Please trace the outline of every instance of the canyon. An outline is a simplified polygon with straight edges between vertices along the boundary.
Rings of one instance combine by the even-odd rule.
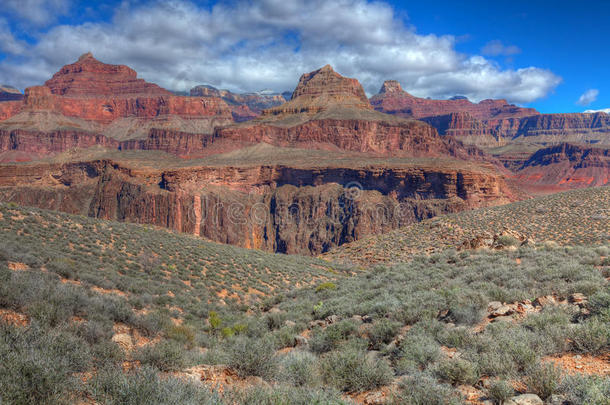
[[[282,253],[319,254],[339,245],[441,214],[508,203],[538,192],[608,184],[607,116],[603,114],[551,116],[508,104],[503,100],[485,100],[476,104],[462,98],[450,100],[425,100],[408,95],[395,80],[385,82],[379,95],[368,99],[358,80],[342,76],[329,65],[302,75],[292,94],[251,93],[237,94],[207,86],[195,86],[188,96],[178,95],[139,78],[134,70],[124,65],[108,65],[87,53],[52,76],[44,85],[27,88],[22,96],[0,102],[0,200],[100,218],[161,226],[224,243]],[[597,145],[582,145],[597,139]]]

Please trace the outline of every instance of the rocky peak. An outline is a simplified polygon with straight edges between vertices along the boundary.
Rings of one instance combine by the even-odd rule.
[[[94,55],[90,52],[88,52],[82,55],[78,58],[78,62],[80,62],[86,59],[90,58],[95,59],[93,56]]]
[[[72,97],[97,97],[120,96],[133,96],[144,95],[149,96],[170,95],[170,92],[156,85],[137,78],[136,71],[124,65],[114,65],[104,63],[98,60],[89,52],[80,56],[76,62],[62,67],[45,85],[50,88],[53,94]]]
[[[297,86],[292,95],[291,100],[280,106],[264,111],[263,115],[267,116],[274,115],[299,114],[301,113],[314,114],[328,109],[332,107],[368,110],[372,108],[360,83],[355,79],[351,78],[347,78],[337,73],[329,64],[319,69],[302,75]]]
[[[379,92],[379,94],[393,93],[404,93],[404,91],[401,86],[399,82],[395,80],[385,80]]]
[[[368,100],[362,87],[356,79],[344,77],[336,72],[330,65],[327,65],[315,71],[308,73],[302,75],[296,88],[292,96],[293,100],[300,96],[313,97],[322,97],[324,96],[340,100],[348,98],[357,98],[368,105]]]

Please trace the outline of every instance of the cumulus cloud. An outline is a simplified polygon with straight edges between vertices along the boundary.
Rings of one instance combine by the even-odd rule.
[[[521,49],[514,45],[505,45],[499,40],[492,40],[487,43],[481,50],[482,55],[497,56],[510,56],[515,55],[521,53]]]
[[[600,112],[608,114],[610,114],[610,108],[606,108],[606,109],[593,110],[589,110],[583,111],[586,113],[596,113]]]
[[[1,18],[0,19],[0,51],[6,54],[15,55],[21,54],[25,51],[26,47],[25,42],[19,40],[14,37],[6,20]]]
[[[68,13],[71,4],[71,0],[3,0],[3,5],[7,11],[17,18],[21,19],[30,24],[44,27],[49,25],[55,21],[57,17]]]
[[[596,101],[599,94],[599,90],[595,89],[589,89],[582,94],[576,102],[576,104],[584,106],[586,106]]]
[[[82,53],[92,51],[97,58],[105,62],[126,64],[136,69],[143,78],[174,90],[187,90],[196,84],[208,84],[236,91],[255,91],[266,87],[279,91],[294,89],[300,75],[330,63],[339,73],[359,79],[369,94],[376,93],[385,79],[398,79],[405,89],[418,96],[444,98],[459,94],[474,100],[501,97],[517,103],[526,103],[545,96],[562,80],[550,71],[536,67],[505,69],[481,56],[469,56],[456,51],[454,36],[421,35],[397,17],[392,7],[386,3],[361,0],[273,0],[222,2],[208,9],[184,0],[175,0],[170,2],[124,3],[116,9],[111,22],[90,22],[74,26],[56,26],[39,36],[33,48],[19,57],[10,58],[0,63],[0,78],[22,87],[44,81],[61,66],[74,60]],[[18,67],[30,66],[26,72]]]

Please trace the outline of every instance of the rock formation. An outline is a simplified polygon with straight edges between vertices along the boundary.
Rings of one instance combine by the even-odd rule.
[[[535,109],[523,108],[510,104],[505,100],[484,100],[476,104],[471,102],[467,99],[459,97],[448,100],[434,100],[415,97],[403,90],[397,81],[391,80],[384,82],[379,93],[371,98],[370,102],[377,111],[409,118],[419,119],[429,117],[447,115],[453,113],[467,113],[476,119],[482,120],[525,117],[539,114]]]
[[[374,111],[368,100],[362,87],[357,80],[344,77],[334,71],[331,66],[327,65],[321,69],[302,75],[290,101],[276,107],[263,111],[260,118],[238,125],[228,126],[217,130],[217,138],[234,142],[255,143],[263,142],[278,146],[316,149],[353,151],[392,156],[477,158],[481,156],[477,151],[467,149],[457,142],[440,137],[435,129],[418,121],[398,118]]]
[[[233,118],[237,122],[243,122],[254,118],[260,115],[263,110],[283,104],[287,101],[282,94],[265,91],[254,93],[237,94],[226,90],[219,90],[211,86],[205,85],[197,86],[190,90],[190,95],[194,97],[211,97],[220,98],[228,104],[232,111]]]
[[[36,86],[26,89],[23,101],[0,102],[0,135],[3,140],[2,147],[20,151],[28,151],[39,154],[44,153],[61,152],[71,148],[98,145],[119,148],[119,141],[149,138],[151,133],[156,136],[154,129],[171,133],[190,132],[194,137],[212,135],[215,127],[233,122],[231,111],[224,101],[216,97],[179,97],[156,85],[137,78],[137,73],[127,66],[106,64],[96,60],[90,53],[81,56],[77,62],[63,67],[43,86]],[[168,145],[163,150],[180,150],[178,146]],[[54,140],[65,139],[59,143]]]
[[[385,232],[396,227],[439,214],[507,202],[511,199],[510,193],[501,177],[489,169],[478,167],[467,168],[458,166],[435,167],[434,163],[391,167],[380,158],[377,163],[366,166],[339,164],[329,167],[327,163],[319,165],[250,164],[211,166],[187,166],[180,168],[153,168],[149,165],[104,159],[55,163],[33,163],[25,165],[0,165],[0,200],[108,219],[152,224],[207,237],[215,241],[285,253],[316,254],[366,235]],[[360,188],[352,189],[352,184],[358,184]]]
[[[17,89],[11,86],[5,85],[0,85],[0,102],[9,101],[18,101],[23,99],[23,94]]]
[[[94,58],[91,53],[86,53],[79,58],[77,62],[64,66],[49,80],[44,85],[49,88],[53,94],[75,98],[83,97],[88,98],[121,97],[148,96],[170,96],[172,93],[156,85],[137,78],[137,73],[132,69],[124,65],[113,65],[103,63]]]
[[[517,172],[519,179],[528,183],[565,188],[604,186],[610,184],[610,148],[602,148],[594,146],[586,146],[563,143],[540,149],[524,162]]]

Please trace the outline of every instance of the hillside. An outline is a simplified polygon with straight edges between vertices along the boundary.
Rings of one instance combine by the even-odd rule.
[[[475,244],[484,245],[503,233],[536,244],[547,242],[554,242],[563,245],[584,245],[593,246],[606,243],[610,240],[610,187],[601,187],[575,190],[517,202],[501,206],[468,211],[434,218],[394,230],[383,235],[363,239],[337,248],[324,255],[325,258],[342,262],[366,264],[384,262],[401,262],[410,260],[414,254],[439,252],[448,249],[468,248]]]
[[[11,404],[298,404],[481,404],[485,399],[501,400],[525,393],[547,399],[554,394],[574,405],[603,404],[610,391],[607,362],[610,337],[607,326],[610,297],[608,287],[610,246],[595,248],[523,247],[517,250],[449,252],[429,257],[417,256],[411,263],[356,272],[317,259],[269,254],[220,245],[157,228],[103,221],[5,204],[0,205],[0,401]]]

